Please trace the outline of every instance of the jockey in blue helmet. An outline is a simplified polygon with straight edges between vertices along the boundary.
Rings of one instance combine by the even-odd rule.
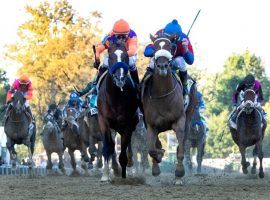
[[[78,95],[76,92],[71,92],[69,98],[69,99],[66,106],[65,107],[64,111],[64,115],[66,118],[66,113],[65,109],[69,107],[72,107],[76,109],[76,118],[78,117],[82,109],[82,105],[83,101],[82,100]]]
[[[206,133],[207,134],[209,129],[208,128],[206,120],[206,118],[203,114],[203,113],[205,109],[205,104],[202,93],[198,91],[197,92],[197,97],[199,101],[198,107],[200,115],[201,120],[205,127]]]
[[[176,19],[174,19],[174,20],[166,25],[164,29],[159,30],[156,34],[157,36],[162,35],[164,35],[168,37],[171,41],[173,46],[172,51],[173,58],[172,63],[173,68],[178,69],[179,69],[179,75],[183,85],[183,93],[184,97],[186,96],[188,92],[187,85],[187,76],[188,78],[186,64],[192,65],[194,61],[194,57],[193,50],[192,46],[187,35],[183,33],[181,27]],[[144,54],[147,57],[153,57],[154,51],[154,45],[152,44],[148,44],[145,49]],[[146,73],[144,77],[145,77],[150,73],[151,75],[154,67],[154,60],[152,59],[147,69]]]

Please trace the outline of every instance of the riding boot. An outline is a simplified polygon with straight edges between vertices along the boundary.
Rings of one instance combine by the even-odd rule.
[[[94,90],[93,90],[96,94],[97,92],[97,88],[96,87],[98,83],[100,78],[102,75],[107,69],[107,67],[103,65],[101,65],[98,70],[98,72],[94,81],[93,82],[93,86]]]
[[[179,71],[180,80],[181,80],[183,87],[183,95],[185,98],[187,94],[188,95],[187,80],[188,76],[187,71]]]
[[[136,85],[140,84],[139,83],[139,78],[137,69],[133,70],[135,71],[130,71],[130,73],[131,77],[135,84]]]
[[[138,100],[139,98],[139,78],[137,69],[133,70],[135,71],[130,71],[130,74],[135,86],[135,88],[137,95]]]

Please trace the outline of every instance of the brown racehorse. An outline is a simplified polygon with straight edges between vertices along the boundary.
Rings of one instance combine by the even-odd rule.
[[[176,133],[177,140],[179,145],[177,151],[177,164],[175,173],[176,179],[176,184],[182,184],[182,178],[185,173],[183,164],[184,152],[184,142],[189,130],[191,117],[196,104],[195,98],[191,98],[192,106],[187,108],[189,113],[186,114],[182,92],[183,91],[182,86],[172,72],[171,65],[171,61],[173,57],[171,51],[172,51],[172,47],[170,39],[164,36],[155,37],[151,35],[151,39],[154,45],[154,72],[152,78],[146,81],[144,88],[142,90],[142,99],[147,128],[149,148],[149,153],[153,160],[152,173],[155,177],[160,174],[160,169],[158,163],[160,163],[164,154],[164,150],[161,148],[161,144],[158,138],[158,133],[173,129]],[[196,87],[194,86],[192,90],[192,97],[196,96]]]

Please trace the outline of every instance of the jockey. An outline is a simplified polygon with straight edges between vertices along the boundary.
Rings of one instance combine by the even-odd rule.
[[[76,109],[76,119],[79,116],[81,111],[82,111],[82,103],[83,103],[82,99],[78,96],[77,92],[71,92],[70,95],[69,99],[66,106],[65,107],[63,115],[66,117],[66,108],[72,107]]]
[[[7,94],[6,100],[6,104],[9,105],[12,97],[15,92],[15,91],[19,91],[23,92],[24,96],[26,100],[24,104],[26,111],[30,115],[32,119],[32,123],[29,125],[32,126],[34,122],[34,118],[32,114],[32,112],[30,108],[28,100],[32,99],[32,95],[33,91],[32,84],[28,76],[24,74],[22,75],[21,75],[19,79],[15,79],[15,80],[12,85],[10,89]]]
[[[50,105],[49,105],[47,113],[45,117],[45,121],[52,121],[53,123],[56,122],[56,124],[58,127],[59,128],[61,126],[62,122],[62,113],[60,109],[58,108],[56,104],[52,104]]]
[[[107,69],[109,64],[108,63],[108,56],[107,54],[104,58],[103,65],[101,66],[99,68],[100,63],[100,57],[102,53],[103,53],[106,48],[107,50],[111,42],[123,42],[125,43],[127,48],[127,52],[129,56],[129,64],[130,74],[136,86],[137,85],[139,84],[139,79],[137,69],[135,63],[137,59],[138,42],[136,33],[131,29],[129,25],[125,20],[121,19],[114,23],[112,31],[107,35],[104,38],[101,43],[96,48],[96,59],[93,65],[97,70],[99,66],[98,73],[96,78],[94,82],[93,81],[93,86],[96,86],[101,76]]]
[[[66,109],[71,107],[74,108],[75,108],[76,112],[75,118],[77,119],[79,116],[82,110],[82,103],[83,103],[82,99],[78,96],[77,92],[71,92],[70,95],[69,99],[66,106],[65,107],[63,111],[63,117],[66,118],[67,116]],[[62,126],[61,130],[64,130],[67,126],[68,125],[66,120],[64,120]]]
[[[197,91],[197,97],[199,101],[199,105],[198,106],[200,107],[198,107],[202,123],[205,125],[206,134],[208,133],[208,129],[209,130],[207,125],[205,115],[204,117],[203,113],[205,109],[205,103],[201,92]]]
[[[187,84],[187,76],[188,78],[186,64],[192,65],[194,61],[194,57],[193,50],[192,46],[187,35],[183,33],[181,27],[176,19],[174,19],[174,20],[166,25],[164,29],[159,30],[156,34],[157,36],[162,35],[164,35],[168,37],[171,41],[173,45],[172,55],[173,55],[172,65],[174,69],[179,69],[179,74],[181,81],[183,85],[183,95],[185,98],[188,93]],[[145,49],[144,54],[147,57],[153,57],[154,51],[153,44],[148,44]],[[143,79],[149,74],[152,74],[154,67],[154,60],[152,59],[148,67]]]
[[[254,90],[256,94],[257,98],[257,102],[256,106],[260,111],[265,121],[266,119],[266,114],[264,110],[262,109],[261,105],[264,105],[264,100],[263,96],[262,87],[260,81],[255,79],[255,78],[252,74],[248,74],[237,86],[233,94],[232,101],[233,99],[233,110],[231,119],[234,124],[236,125],[236,119],[238,114],[241,109],[241,104],[238,108],[237,106],[238,96],[240,93],[245,91],[245,90],[250,88]]]

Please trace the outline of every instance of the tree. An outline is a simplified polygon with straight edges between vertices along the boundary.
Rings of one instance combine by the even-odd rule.
[[[56,2],[52,5],[46,2],[42,3],[36,7],[27,6],[26,11],[30,16],[29,20],[27,21],[18,28],[19,41],[17,43],[10,45],[6,53],[7,57],[21,64],[18,74],[26,73],[30,78],[33,84],[34,90],[34,96],[30,103],[37,120],[38,127],[37,131],[41,131],[42,120],[49,103],[58,103],[66,99],[68,93],[73,90],[72,83],[82,89],[92,78],[96,72],[95,68],[91,68],[93,57],[92,46],[99,42],[99,37],[101,30],[97,28],[97,19],[101,17],[100,12],[95,12],[87,19],[80,17],[68,2],[67,0],[61,0]],[[68,77],[63,73],[66,72]]]

